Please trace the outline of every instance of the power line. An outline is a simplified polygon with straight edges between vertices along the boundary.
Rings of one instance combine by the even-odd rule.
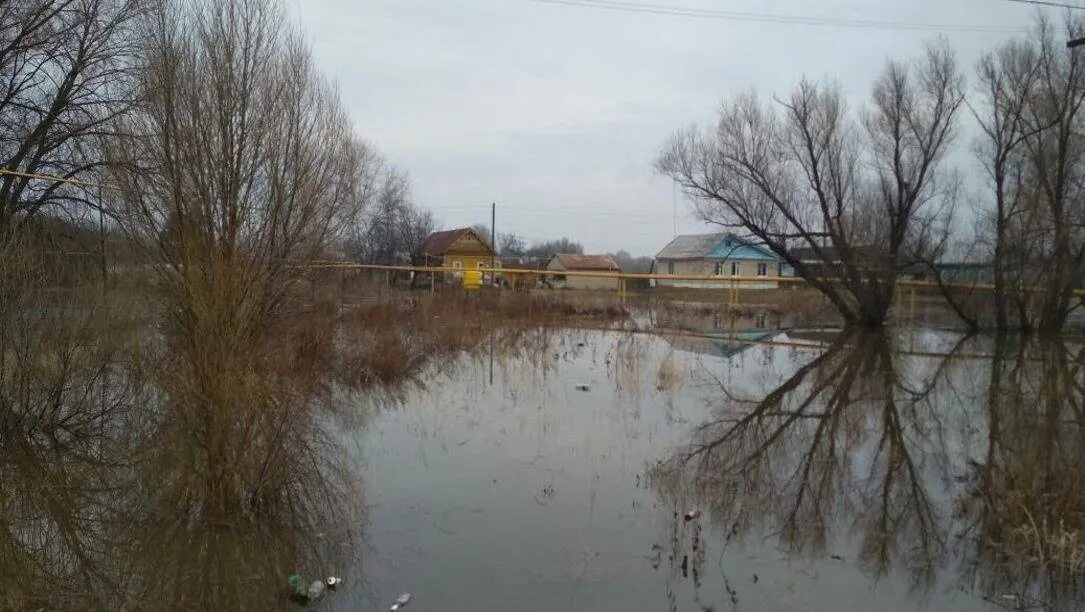
[[[1068,4],[1043,0],[1004,0],[1009,2],[1050,7],[1071,9],[1080,10],[1085,10],[1085,6]]]
[[[568,207],[526,208],[504,207],[503,211],[508,214],[539,215],[570,215],[599,216],[613,218],[635,218],[651,220],[662,220],[666,218],[666,210],[655,213],[643,211],[631,211],[609,210],[586,207]],[[434,213],[484,211],[490,207],[483,206],[443,207],[436,206],[428,208]]]
[[[40,180],[71,184],[86,187],[94,187],[111,190],[124,191],[122,188],[107,184],[93,182],[74,179],[50,174],[32,173],[3,169],[0,169],[0,175],[7,175],[36,180]]]
[[[1020,32],[1022,28],[957,24],[935,24],[817,17],[754,13],[684,7],[670,5],[632,2],[620,0],[528,0],[532,2],[581,8],[590,8],[617,11],[738,21],[747,21],[786,24],[841,27],[968,32],[1000,32],[1011,33]],[[1043,0],[1030,0],[1037,3]]]

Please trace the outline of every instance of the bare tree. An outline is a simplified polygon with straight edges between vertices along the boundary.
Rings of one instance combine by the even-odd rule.
[[[526,241],[520,235],[513,233],[499,233],[497,236],[497,251],[503,256],[523,256],[527,249]]]
[[[210,482],[228,483],[209,492],[208,505],[230,508],[244,505],[247,458],[271,451],[289,414],[280,407],[306,391],[276,370],[294,362],[289,356],[276,356],[274,325],[292,280],[304,273],[296,264],[316,256],[338,239],[345,224],[356,217],[359,152],[334,88],[315,73],[309,52],[296,34],[286,27],[277,4],[264,0],[173,0],[161,2],[145,22],[145,66],[140,75],[138,106],[122,123],[124,137],[110,147],[113,181],[120,187],[115,214],[129,236],[146,250],[159,277],[164,345],[156,357],[155,384],[186,424],[199,423],[197,445]],[[249,434],[258,446],[243,448],[236,439]]]
[[[417,255],[426,237],[434,231],[436,225],[431,213],[413,204],[409,177],[405,172],[393,167],[386,167],[380,173],[371,203],[362,216],[357,241],[353,250],[355,256],[363,262],[383,264],[398,264],[409,263]]]
[[[584,248],[582,244],[574,241],[566,237],[535,243],[526,251],[525,255],[543,258],[549,257],[554,254],[584,254]]]
[[[130,235],[147,248],[174,285],[190,297],[193,290],[207,291],[224,282],[240,283],[237,308],[265,311],[275,304],[295,263],[318,255],[356,218],[363,149],[358,148],[334,88],[315,73],[308,50],[297,35],[285,27],[276,5],[262,0],[188,1],[164,2],[146,22],[146,66],[141,73],[139,108],[122,123],[125,136],[111,147],[114,180],[122,189],[116,214]]]
[[[992,235],[995,324],[998,329],[1010,328],[1009,300],[1012,294],[1020,299],[1021,266],[1012,266],[1010,260],[1013,249],[1010,241],[1015,223],[1029,211],[1025,204],[1025,161],[1024,140],[1034,134],[1025,117],[1030,95],[1039,77],[1039,58],[1033,46],[1019,41],[1012,41],[983,57],[977,68],[979,88],[971,109],[984,134],[974,148],[984,168],[992,192],[994,208],[990,215],[990,228]],[[1017,325],[1026,326],[1027,320],[1019,320]]]
[[[1010,41],[982,59],[978,67],[980,88],[972,109],[983,131],[975,148],[988,178],[990,203],[985,208],[993,254],[995,324],[1000,330],[1015,327],[1053,332],[1062,328],[1075,305],[1073,292],[1085,278],[1085,209],[1080,205],[1085,194],[1085,149],[1081,137],[1085,99],[1085,62],[1079,53],[1064,48],[1063,39],[1078,35],[1085,26],[1085,21],[1069,13],[1060,33],[1045,16],[1039,15],[1030,38]]]
[[[698,217],[708,222],[744,230],[779,255],[816,289],[825,294],[849,323],[881,325],[891,304],[898,270],[944,240],[945,217],[951,212],[957,181],[940,167],[953,136],[956,115],[963,99],[962,82],[953,53],[943,43],[928,46],[925,56],[912,66],[890,61],[873,87],[872,100],[859,119],[849,113],[838,87],[802,81],[789,98],[766,107],[750,92],[723,104],[715,131],[706,134],[692,128],[675,135],[656,161],[657,170],[677,181],[694,201]],[[799,246],[812,252],[817,266],[794,253]]]
[[[1072,308],[1073,292],[1085,277],[1085,236],[1082,232],[1085,210],[1081,204],[1085,195],[1085,144],[1081,137],[1085,121],[1085,57],[1065,48],[1063,38],[1078,34],[1085,26],[1085,22],[1075,16],[1068,16],[1063,31],[1058,33],[1046,18],[1039,18],[1030,47],[1035,58],[1035,78],[1017,80],[1015,95],[1025,98],[1022,111],[1024,163],[1023,178],[1015,188],[1014,196],[1023,199],[1021,223],[1010,226],[1002,246],[1015,243],[1021,246],[1015,265],[1042,289],[1034,315],[1037,329],[1050,332],[1061,329]]]
[[[76,180],[94,179],[103,164],[96,142],[108,134],[113,121],[130,109],[133,61],[138,41],[132,26],[144,9],[145,0],[5,0],[0,3],[0,168],[17,174],[0,174],[0,235],[19,220],[49,208],[80,214],[88,205],[97,206],[96,198],[77,185],[58,181],[35,179],[29,175],[53,175]]]

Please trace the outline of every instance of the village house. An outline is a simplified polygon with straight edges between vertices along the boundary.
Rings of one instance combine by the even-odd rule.
[[[456,276],[460,275],[459,271],[467,269],[489,270],[492,264],[499,267],[501,262],[495,258],[495,253],[487,241],[470,228],[461,228],[450,230],[434,232],[427,237],[422,246],[420,256],[416,258],[415,265],[430,267],[447,267],[456,269]]]
[[[777,288],[779,283],[773,280],[786,275],[787,267],[782,260],[768,249],[728,233],[712,233],[710,234],[684,235],[677,236],[656,255],[654,269],[657,274],[681,275],[711,277],[704,279],[656,279],[656,287],[726,288],[731,286],[729,277],[765,277],[765,282],[744,282],[741,286],[745,288]]]
[[[620,272],[620,268],[610,256],[605,255],[554,254],[547,263],[546,269],[553,271],[597,272]],[[620,280],[616,277],[571,275],[555,274],[547,277],[546,281],[552,286],[558,288],[598,290],[618,290]]]

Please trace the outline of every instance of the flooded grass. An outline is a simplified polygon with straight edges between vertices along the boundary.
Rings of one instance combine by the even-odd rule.
[[[398,302],[357,307],[341,314],[337,320],[342,333],[340,370],[344,380],[356,384],[394,384],[417,374],[425,364],[452,356],[461,351],[476,347],[498,329],[525,329],[581,324],[621,326],[628,316],[627,310],[611,301],[593,300],[573,300],[537,294],[485,292],[475,296],[451,291],[443,294],[404,295]]]

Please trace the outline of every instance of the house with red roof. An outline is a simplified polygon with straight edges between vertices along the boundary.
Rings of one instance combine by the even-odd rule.
[[[546,266],[546,270],[557,271],[589,272],[604,273],[617,273],[621,271],[619,266],[610,256],[606,255],[554,254],[549,260]],[[554,287],[573,289],[602,290],[617,290],[619,286],[619,278],[611,276],[571,275],[556,274],[548,277]]]

